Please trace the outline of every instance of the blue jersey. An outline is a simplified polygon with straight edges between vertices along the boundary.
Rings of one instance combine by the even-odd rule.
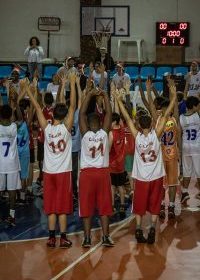
[[[81,150],[81,136],[79,128],[79,110],[78,108],[75,112],[74,117],[74,123],[71,131],[72,139],[72,152],[77,152]]]
[[[20,122],[22,123],[18,126],[17,135],[17,143],[19,156],[26,155],[26,156],[30,156],[29,141],[29,134],[28,127],[26,123],[27,122]]]

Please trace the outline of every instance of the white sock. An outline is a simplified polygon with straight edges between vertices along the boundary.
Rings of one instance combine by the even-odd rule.
[[[11,209],[10,210],[10,215],[13,219],[15,216],[15,210]]]
[[[188,191],[188,188],[182,188],[182,192],[185,193],[189,192]]]

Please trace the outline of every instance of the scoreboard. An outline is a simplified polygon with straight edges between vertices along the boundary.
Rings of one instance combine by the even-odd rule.
[[[156,22],[156,45],[169,46],[189,46],[190,23],[188,22],[166,22],[162,21],[164,22]]]

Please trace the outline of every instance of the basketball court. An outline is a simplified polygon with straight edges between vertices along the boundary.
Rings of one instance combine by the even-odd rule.
[[[188,202],[188,205],[183,208],[180,214],[180,204],[177,204],[176,219],[169,221],[167,219],[162,223],[158,223],[156,241],[155,245],[137,244],[133,234],[135,230],[135,220],[133,215],[127,210],[127,217],[121,221],[119,219],[113,222],[111,226],[111,235],[116,244],[114,248],[105,248],[100,245],[101,233],[96,217],[94,221],[92,235],[92,247],[84,250],[81,246],[83,235],[80,222],[76,217],[73,227],[69,218],[69,229],[76,231],[70,233],[69,238],[73,241],[73,246],[69,249],[59,249],[59,238],[57,238],[57,248],[51,249],[46,247],[47,234],[44,229],[46,227],[45,218],[38,215],[38,220],[27,226],[28,221],[23,225],[27,227],[23,230],[20,225],[16,226],[21,234],[17,235],[9,240],[6,234],[10,234],[8,228],[2,232],[2,226],[0,236],[1,240],[0,245],[0,279],[5,279],[26,280],[30,279],[34,280],[38,279],[42,280],[51,279],[68,279],[72,280],[83,279],[111,279],[116,280],[120,279],[124,280],[139,279],[174,279],[175,274],[177,279],[198,279],[200,274],[199,260],[200,248],[200,212],[199,201],[193,197],[197,192],[193,181],[190,187],[191,198]],[[147,217],[144,222],[145,230],[146,235],[148,230],[146,225],[149,217]],[[42,204],[38,207],[42,213]],[[20,220],[23,221],[23,216],[21,212]],[[31,221],[31,209],[29,215]]]

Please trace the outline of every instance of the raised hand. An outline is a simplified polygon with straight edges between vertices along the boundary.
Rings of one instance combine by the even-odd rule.
[[[152,86],[152,82],[151,79],[147,79],[146,83],[146,87],[147,91],[151,91]]]

